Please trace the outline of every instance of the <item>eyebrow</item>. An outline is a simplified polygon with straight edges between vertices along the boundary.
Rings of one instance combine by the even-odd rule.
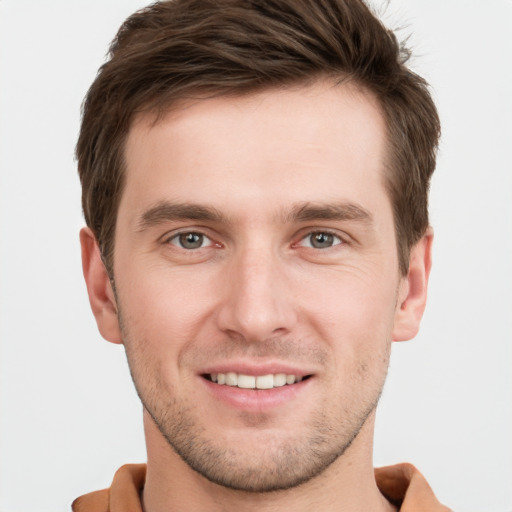
[[[138,220],[138,231],[140,232],[168,221],[185,220],[227,224],[230,220],[214,207],[191,203],[174,203],[162,201],[144,212]],[[294,205],[289,212],[282,214],[283,222],[303,222],[327,220],[342,221],[355,221],[369,225],[373,223],[373,217],[371,213],[360,205],[348,202],[330,203],[303,202]]]
[[[331,203],[317,203],[305,202],[295,205],[292,209],[285,217],[286,221],[305,222],[319,220],[350,221],[354,221],[369,225],[373,223],[373,216],[368,210],[361,206],[356,204],[347,202]]]
[[[223,214],[213,207],[189,203],[172,203],[163,201],[145,211],[141,216],[138,222],[138,231],[143,231],[150,228],[168,221],[183,220],[193,220],[207,222],[226,223],[227,219]]]

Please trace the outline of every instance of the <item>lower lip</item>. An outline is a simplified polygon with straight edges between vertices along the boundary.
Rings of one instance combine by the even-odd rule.
[[[210,393],[217,399],[239,410],[249,412],[263,412],[270,409],[281,406],[294,400],[299,394],[304,392],[311,385],[312,377],[295,384],[283,386],[265,390],[246,389],[225,385],[220,385],[202,377],[200,377]]]

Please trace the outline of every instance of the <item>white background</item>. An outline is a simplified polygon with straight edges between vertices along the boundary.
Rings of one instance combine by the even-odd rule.
[[[82,224],[79,184],[73,154],[78,128],[80,103],[107,50],[108,43],[125,17],[145,3],[135,0],[0,0],[0,512],[68,511],[71,500],[83,493],[108,486],[115,470],[123,463],[145,461],[140,407],[129,378],[122,348],[103,341],[97,332],[81,277],[78,231]],[[392,0],[384,19],[394,27],[403,26],[402,36],[412,33],[410,41],[417,53],[412,65],[431,82],[443,123],[443,139],[431,196],[431,215],[436,234],[429,303],[420,335],[414,341],[394,346],[391,369],[378,417],[375,456],[376,466],[408,460],[421,468],[441,500],[460,512],[512,512],[512,70],[512,2],[508,0]]]

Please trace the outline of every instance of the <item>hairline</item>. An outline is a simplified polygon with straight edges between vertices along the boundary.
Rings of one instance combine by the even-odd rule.
[[[147,102],[132,112],[127,128],[120,138],[119,150],[119,189],[116,199],[112,232],[108,254],[101,252],[103,262],[109,274],[113,276],[114,265],[115,242],[117,231],[117,222],[119,210],[125,187],[128,164],[126,158],[127,143],[135,123],[146,117],[151,120],[150,127],[156,126],[174,112],[188,108],[201,102],[219,98],[227,98],[238,99],[263,94],[294,89],[308,88],[320,82],[331,82],[333,88],[346,83],[365,96],[368,101],[373,101],[383,119],[385,128],[384,152],[382,164],[382,183],[391,206],[393,218],[395,242],[399,268],[401,275],[406,275],[408,268],[408,255],[410,247],[404,251],[399,231],[400,227],[395,209],[394,199],[392,193],[392,175],[397,172],[397,164],[393,148],[393,139],[390,125],[391,121],[385,108],[384,103],[377,93],[352,74],[341,72],[337,74],[321,72],[295,80],[278,84],[267,84],[255,85],[246,88],[212,87],[204,90],[191,88],[187,94],[174,99],[170,98],[162,101],[166,94],[159,95],[152,101]]]

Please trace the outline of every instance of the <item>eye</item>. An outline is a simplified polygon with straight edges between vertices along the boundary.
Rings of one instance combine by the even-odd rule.
[[[169,243],[178,247],[188,250],[192,250],[210,246],[212,242],[208,237],[201,233],[195,232],[183,232],[185,233],[180,233],[174,236],[168,240]]]
[[[318,231],[309,234],[301,240],[300,245],[304,247],[308,247],[318,249],[324,249],[332,247],[344,242],[337,236],[329,232]]]

